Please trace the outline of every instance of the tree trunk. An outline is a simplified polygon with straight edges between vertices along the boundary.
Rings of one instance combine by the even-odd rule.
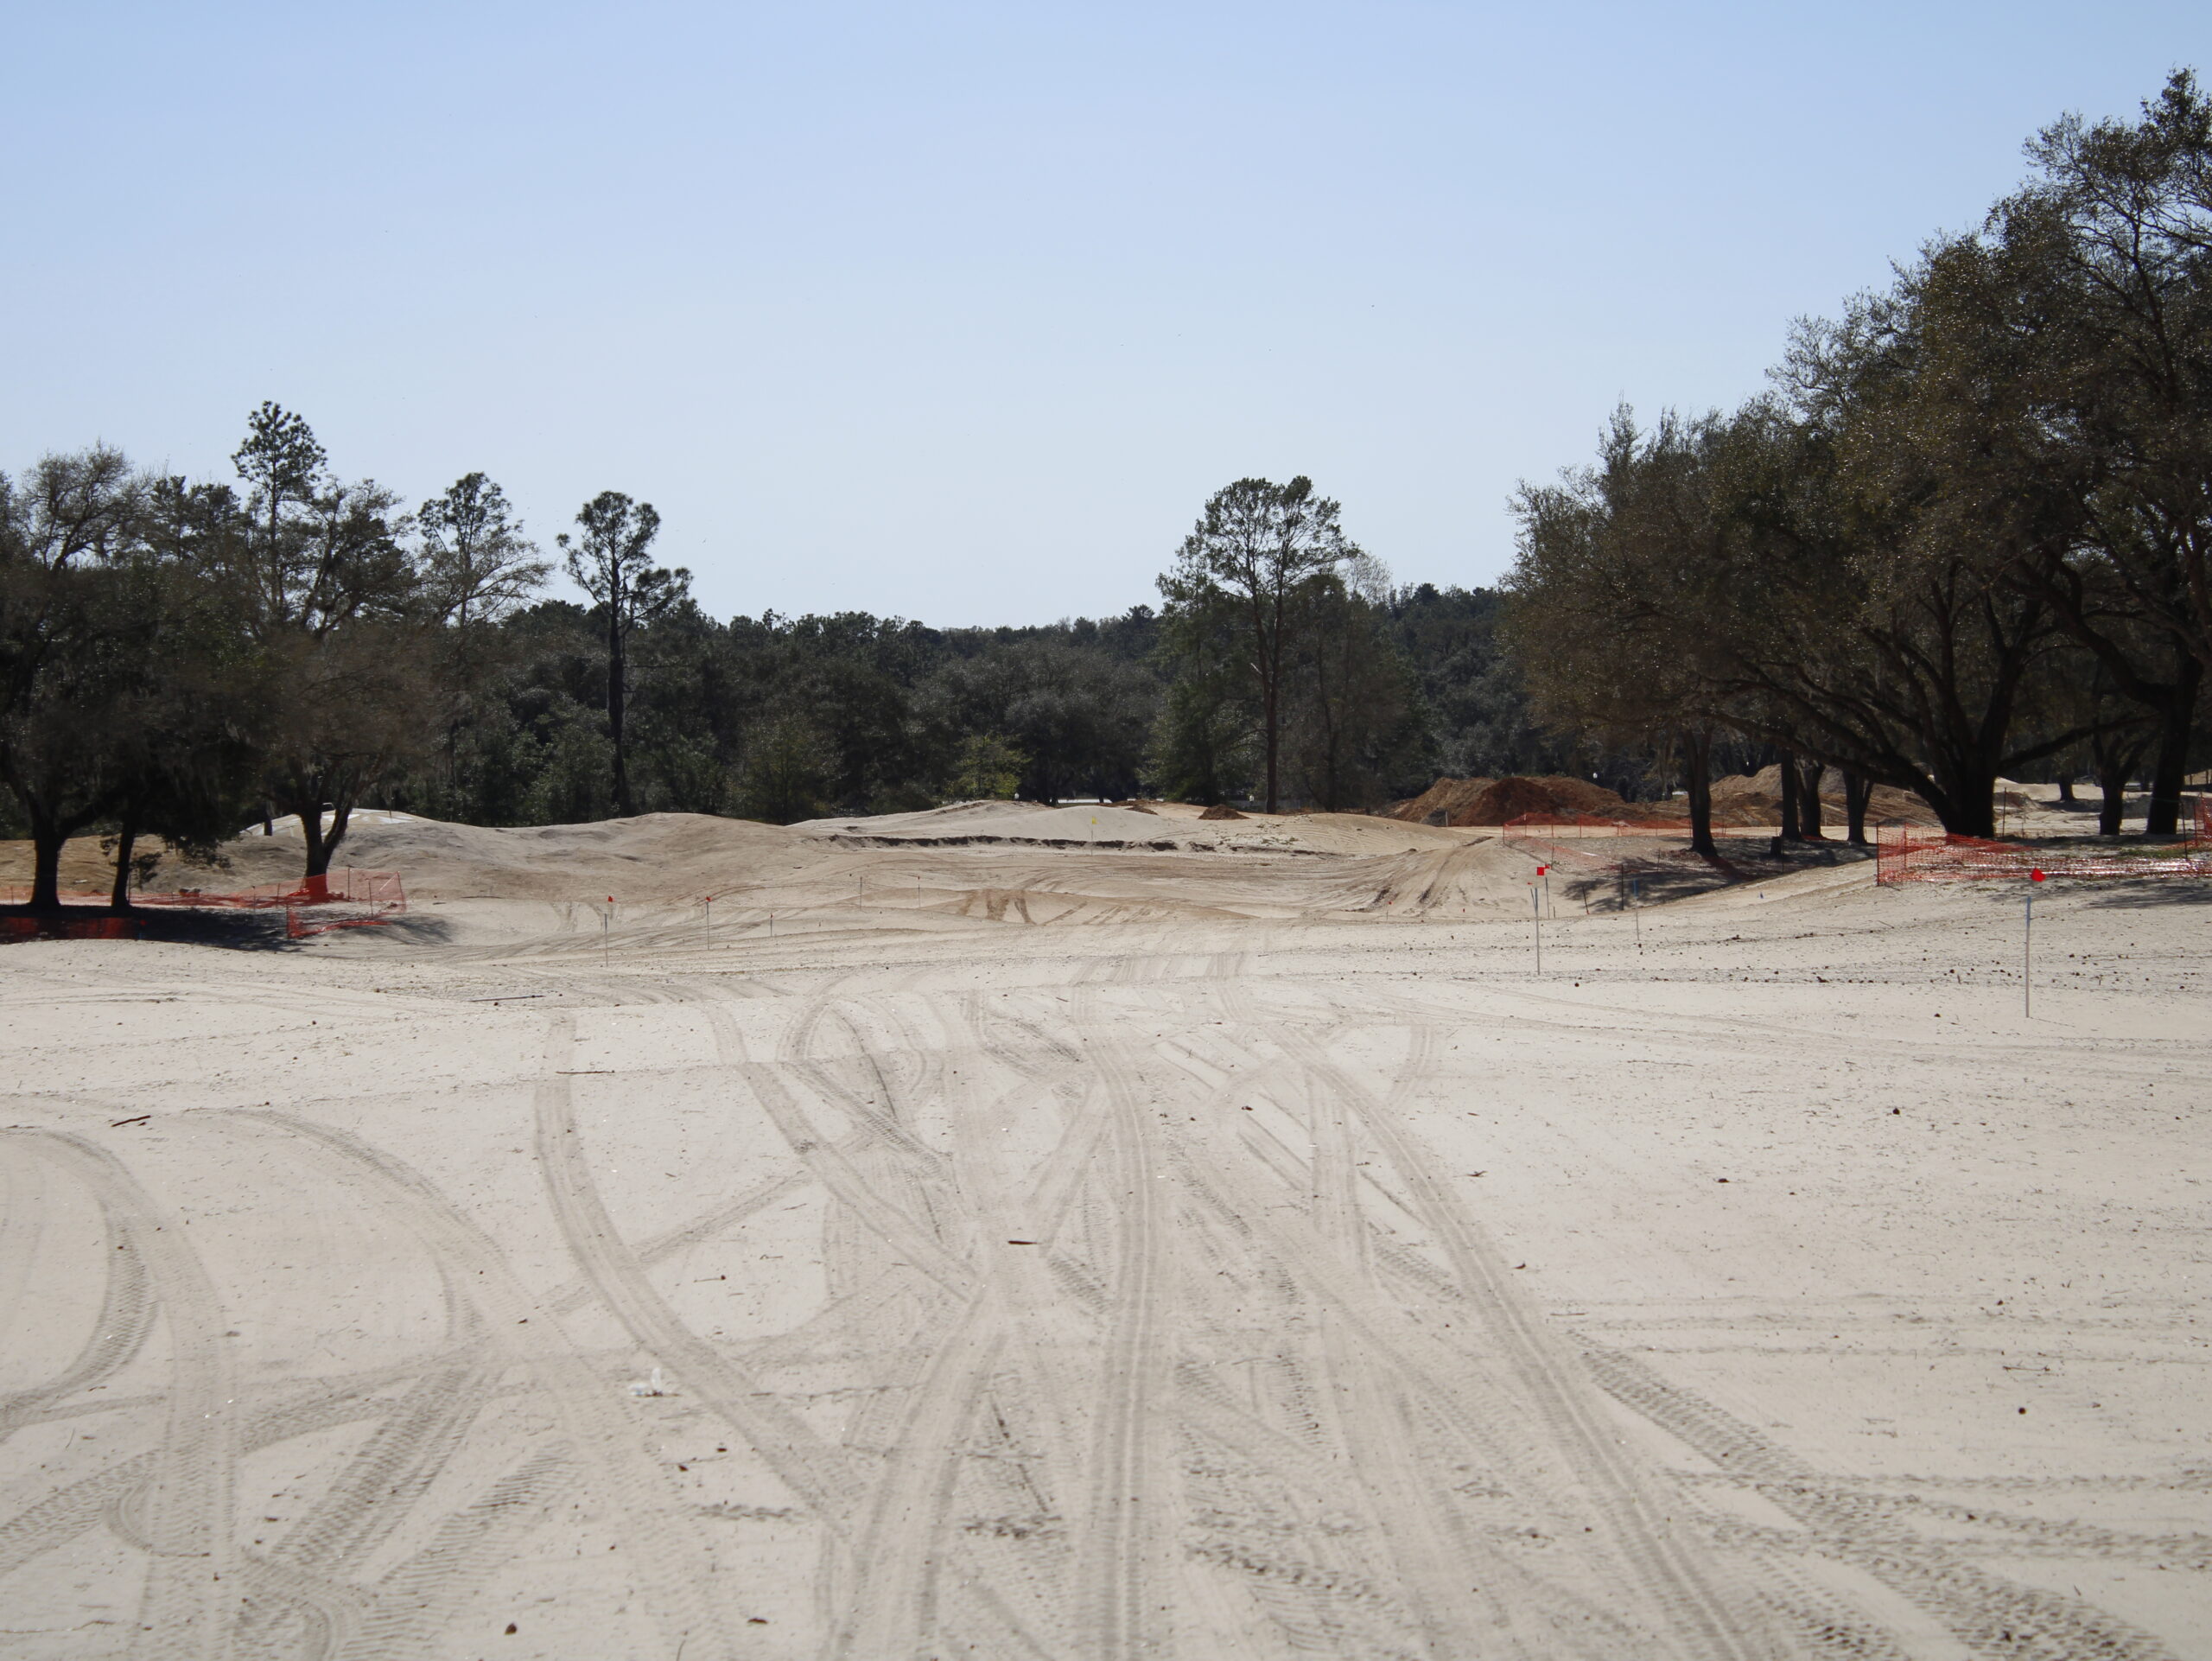
[[[130,891],[133,851],[137,831],[134,819],[127,814],[121,820],[116,840],[115,869],[110,903],[111,910],[118,912],[130,911]]]
[[[2145,834],[2148,837],[2170,837],[2178,833],[2189,748],[2192,735],[2194,716],[2203,674],[2203,664],[2191,654],[2177,653],[2176,681],[2171,696],[2161,710]]]
[[[613,788],[617,815],[631,817],[634,810],[626,767],[625,732],[626,666],[618,609],[610,603],[608,684],[607,703],[610,735],[613,746]]]
[[[33,819],[34,872],[30,907],[36,911],[60,910],[58,874],[59,862],[67,837],[67,830],[40,815]]]
[[[312,800],[303,799],[298,806],[306,850],[304,886],[313,894],[324,887],[332,850],[325,843],[322,827],[322,810],[319,793]]]
[[[1262,690],[1264,738],[1264,811],[1272,815],[1278,811],[1278,782],[1279,737],[1277,686],[1272,683]]]
[[[1995,835],[1994,792],[1994,771],[1960,788],[1947,785],[1930,796],[1923,792],[1948,834],[1987,839]]]
[[[1872,786],[1870,780],[1855,773],[1846,772],[1843,775],[1847,825],[1847,840],[1852,846],[1866,846],[1866,821]]]
[[[2074,790],[2075,777],[2070,772],[2059,777],[2056,780],[2059,791],[2059,801],[2062,805],[2073,806],[2076,801]]]
[[[1800,767],[1800,790],[1799,810],[1801,835],[1808,841],[1822,841],[1822,805],[1820,793],[1821,783],[1826,771],[1825,765],[1817,761],[1807,761]]]
[[[2124,762],[2102,766],[2097,768],[2097,781],[2102,792],[2099,814],[2099,836],[2117,838],[2121,833],[2125,811],[2127,769]]]
[[[1713,836],[1711,786],[1711,735],[1708,730],[1695,729],[1684,731],[1682,737],[1685,778],[1689,812],[1692,851],[1698,855],[1718,857],[1718,850]]]
[[[1781,801],[1780,805],[1781,837],[1785,843],[1801,840],[1799,809],[1800,780],[1794,754],[1785,751],[1779,754],[1778,761]]]
[[[335,851],[346,836],[347,823],[358,785],[344,786],[342,768],[335,778],[318,771],[304,781],[296,780],[277,803],[298,817],[306,849],[302,888],[317,897],[327,892],[327,875]],[[331,795],[332,823],[327,833],[323,824],[326,791]]]

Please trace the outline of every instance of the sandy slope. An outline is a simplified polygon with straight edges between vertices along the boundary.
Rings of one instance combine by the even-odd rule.
[[[1455,831],[1363,853],[1079,851],[1033,843],[855,847],[801,831],[654,820],[539,834],[386,826],[423,902],[404,926],[263,952],[72,942],[0,951],[6,1108],[0,1158],[0,1656],[716,1657],[2115,1657],[2212,1655],[2212,1393],[2204,1387],[2207,923],[2196,892],[2058,892],[2038,905],[2037,1015],[2021,1016],[2017,896],[1964,889],[1873,890],[1865,865],[1814,869],[1643,913],[1581,915],[1567,881],[1534,973],[1526,854]],[[609,913],[577,899],[628,870],[639,886]]]

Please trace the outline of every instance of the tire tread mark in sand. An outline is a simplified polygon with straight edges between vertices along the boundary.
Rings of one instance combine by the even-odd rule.
[[[975,1286],[974,1270],[940,1244],[934,1235],[874,1188],[839,1143],[816,1133],[773,1068],[761,1064],[747,1064],[736,1070],[792,1149],[836,1200],[849,1208],[857,1221],[880,1236],[918,1270],[958,1298],[969,1295]]]
[[[1393,1112],[1294,1030],[1285,1030],[1282,1041],[1304,1055],[1320,1081],[1351,1102],[1428,1222],[1468,1295],[1502,1343],[1529,1408],[1551,1429],[1573,1467],[1604,1505],[1631,1568],[1647,1584],[1691,1654],[1749,1658],[1771,1651],[1766,1635],[1722,1600],[1682,1540],[1670,1532],[1648,1480],[1605,1423],[1592,1381],[1506,1280],[1504,1265],[1487,1238],[1441,1181]]]
[[[937,1578],[950,1529],[950,1510],[968,1432],[1004,1340],[996,1300],[981,1292],[973,1296],[916,1386],[899,1437],[877,1488],[855,1559],[857,1583],[831,1652],[859,1661],[882,1661],[924,1653],[936,1624]]]
[[[458,1356],[445,1364],[432,1364],[385,1414],[307,1511],[264,1555],[250,1558],[257,1583],[268,1596],[249,1608],[238,1628],[239,1651],[283,1653],[281,1626],[284,1604],[324,1627],[322,1653],[334,1653],[363,1618],[356,1575],[364,1558],[399,1526],[459,1446],[498,1381],[499,1367]],[[449,1340],[467,1331],[457,1300],[448,1296]]]
[[[715,1349],[678,1318],[651,1282],[617,1232],[592,1178],[575,1124],[570,1080],[560,1072],[573,1049],[574,1019],[557,1015],[551,1023],[545,1063],[537,1091],[537,1158],[555,1219],[573,1258],[635,1342],[671,1369],[704,1403],[745,1440],[790,1491],[834,1533],[844,1533],[851,1524],[855,1488],[846,1459],[766,1391],[735,1360]]]
[[[115,1218],[103,1210],[106,1282],[101,1308],[91,1332],[74,1359],[59,1374],[40,1384],[0,1399],[0,1441],[65,1397],[102,1381],[137,1355],[152,1330],[156,1309],[151,1285],[135,1231],[118,1227]]]
[[[2171,1652],[2156,1639],[2081,1599],[2010,1581],[1961,1559],[1950,1542],[1900,1530],[1894,1538],[1870,1538],[1848,1497],[1824,1490],[1821,1480],[1777,1445],[1708,1401],[1668,1384],[1632,1358],[1619,1352],[1585,1348],[1586,1365],[1601,1388],[1724,1469],[1751,1477],[1758,1492],[1811,1531],[1799,1549],[1821,1551],[1868,1573],[1915,1604],[1972,1647],[2030,1661],[2071,1661],[2088,1656],[2104,1661],[2174,1661]]]
[[[1469,1600],[1458,1590],[1467,1580],[1462,1561],[1472,1554],[1484,1559],[1483,1580],[1494,1588],[1503,1576],[1492,1552],[1469,1550],[1474,1543],[1460,1539],[1449,1511],[1424,1472],[1406,1421],[1407,1406],[1395,1381],[1375,1365],[1375,1352],[1366,1345],[1344,1342],[1344,1324],[1325,1308],[1313,1318],[1322,1364],[1339,1405],[1334,1416],[1349,1449],[1353,1479],[1370,1487],[1373,1511],[1391,1543],[1412,1607],[1433,1654],[1443,1661],[1478,1650],[1483,1641],[1463,1614]],[[1359,1209],[1355,1142],[1339,1094],[1311,1066],[1299,1068],[1313,1149],[1308,1187],[1317,1234],[1342,1259],[1346,1279],[1370,1297],[1376,1296],[1369,1225]],[[1546,1635],[1532,1625],[1513,1631],[1525,1612],[1518,1600],[1493,1602],[1497,1639],[1513,1633],[1523,1645],[1541,1646]]]
[[[553,1410],[577,1460],[597,1477],[594,1490],[612,1506],[653,1614],[673,1643],[731,1656],[734,1648],[706,1593],[713,1575],[713,1559],[690,1526],[639,1432],[606,1379],[577,1353],[547,1309],[524,1288],[497,1244],[412,1166],[342,1131],[268,1110],[228,1111],[220,1117],[316,1158],[337,1182],[394,1219],[435,1263],[449,1285],[465,1285],[486,1319],[488,1340],[505,1363],[520,1367]]]
[[[232,1422],[226,1406],[232,1397],[227,1354],[221,1342],[226,1320],[214,1287],[175,1217],[163,1210],[108,1151],[67,1132],[13,1130],[37,1155],[67,1171],[95,1195],[112,1235],[125,1235],[143,1256],[168,1336],[172,1375],[168,1429],[149,1471],[144,1524],[151,1556],[131,1652],[150,1658],[221,1655],[227,1646],[237,1581],[226,1587],[223,1576],[236,1567],[232,1540]]]
[[[62,1488],[0,1524],[0,1579],[97,1524],[111,1507],[145,1486],[157,1456],[150,1451],[127,1456]],[[304,1398],[242,1420],[236,1435],[237,1450],[245,1454],[299,1436],[380,1416],[384,1404],[369,1399],[370,1393],[412,1369],[386,1369],[313,1391]]]
[[[1158,1651],[1147,1603],[1147,1534],[1165,1546],[1164,1519],[1155,1516],[1164,1452],[1156,1410],[1159,1378],[1166,1361],[1160,1333],[1168,1315],[1170,1263],[1150,1142],[1130,1072],[1111,1045],[1086,1052],[1103,1083],[1111,1123],[1114,1183],[1128,1199],[1118,1217],[1119,1244],[1098,1386],[1091,1488],[1078,1556],[1076,1592],[1084,1617],[1085,1648],[1103,1661],[1121,1661]]]
[[[531,1455],[468,1505],[442,1518],[429,1543],[385,1574],[378,1582],[379,1599],[359,1631],[340,1652],[341,1661],[414,1661],[437,1654],[461,1613],[475,1605],[480,1585],[511,1553],[513,1545],[549,1515],[553,1499],[571,1478],[568,1461],[550,1449]]]
[[[919,1240],[940,1254],[934,1277],[949,1289],[963,1289],[964,1304],[912,1389],[870,1508],[868,1527],[853,1556],[854,1584],[835,1623],[834,1652],[861,1658],[931,1653],[938,1631],[994,1634],[1028,1651],[1035,1646],[1018,1620],[969,1575],[945,1584],[940,1575],[953,1543],[952,1500],[965,1456],[964,1440],[1007,1340],[1006,1305],[988,1278],[943,1249],[847,1161],[832,1155],[822,1173],[825,1185],[852,1215],[913,1260]],[[991,1231],[978,1226],[976,1195],[967,1193],[958,1176],[959,1162],[930,1150],[931,1184],[915,1189],[919,1200],[971,1236]],[[793,1146],[807,1157],[813,1138],[792,1104],[778,1098],[776,1080],[753,1070],[746,1075]],[[785,1066],[804,1072],[819,1010],[798,1022],[785,1048]],[[877,1058],[864,1057],[887,1101],[895,1104],[899,1092]],[[861,1133],[870,1129],[869,1104],[840,1091],[842,1106],[862,1116]],[[842,1025],[865,1052],[868,1038],[849,1015],[840,1012]],[[884,1018],[905,1042],[912,1040],[904,1025],[888,1014]],[[938,1607],[948,1595],[961,1607],[947,1613]],[[924,1066],[926,1078],[944,1070],[939,1063]],[[1054,1159],[1066,1159],[1071,1145],[1065,1141]],[[737,1049],[725,1036],[725,1054]]]
[[[498,1369],[461,1360],[431,1369],[399,1398],[327,1486],[313,1512],[289,1529],[267,1555],[270,1560],[327,1573],[343,1573],[357,1565],[400,1524],[406,1508],[420,1498],[462,1441],[498,1381]]]
[[[1395,1573],[1430,1654],[1450,1658],[1483,1646],[1460,1611],[1469,1601],[1458,1593],[1470,1561],[1481,1563],[1489,1613],[1500,1623],[1497,1636],[1537,1657],[1554,1653],[1558,1635],[1529,1620],[1539,1601],[1560,1608],[1559,1588],[1544,1589],[1504,1557],[1457,1533],[1448,1511],[1440,1511],[1404,1423],[1412,1397],[1421,1397],[1446,1410],[1458,1437],[1496,1464],[1499,1454],[1478,1414],[1463,1403],[1471,1358],[1407,1319],[1366,1280],[1283,1222],[1268,1196],[1225,1167],[1192,1174],[1192,1182],[1251,1226],[1259,1244],[1292,1281],[1315,1297],[1308,1324],[1325,1333],[1319,1343],[1329,1379],[1322,1390],[1335,1410],[1312,1410],[1307,1417],[1347,1450],[1351,1473],[1324,1495],[1342,1503],[1345,1484],[1352,1481],[1378,1534],[1391,1544]]]

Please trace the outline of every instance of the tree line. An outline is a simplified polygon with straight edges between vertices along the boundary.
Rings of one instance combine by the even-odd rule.
[[[1918,792],[1952,833],[1992,835],[1995,780],[2025,771],[2094,780],[2105,791],[2101,830],[2117,835],[2126,781],[2149,774],[2148,835],[2176,831],[2212,655],[2212,108],[2190,73],[2178,71],[2133,121],[2061,119],[2028,144],[2032,175],[1971,233],[1936,237],[1879,291],[1856,297],[1836,319],[1800,324],[1768,391],[1731,413],[1613,417],[1592,462],[1519,493],[1517,559],[1506,587],[1503,637],[1540,714],[1563,731],[1666,754],[1684,769],[1699,845],[1712,850],[1707,779],[1715,743],[1764,744],[1783,757],[1785,835],[1820,834],[1818,776],[1829,767],[1844,773],[1851,836],[1863,837],[1866,791],[1877,782]]]
[[[1437,772],[1556,769],[1580,753],[1541,728],[1498,640],[1499,596],[1482,589],[1395,589],[1307,480],[1242,480],[1213,497],[1160,582],[1161,605],[1023,628],[943,628],[863,613],[713,619],[695,601],[689,572],[655,563],[658,512],[618,491],[592,496],[549,554],[531,538],[499,486],[476,471],[410,509],[378,482],[342,477],[302,416],[268,403],[251,415],[228,480],[196,480],[143,471],[106,446],[49,455],[0,484],[0,828],[34,844],[33,906],[56,905],[62,844],[96,833],[112,851],[118,907],[166,847],[206,861],[251,821],[297,818],[308,882],[326,875],[357,809],[372,806],[486,825],[569,823],[664,810],[786,822],[832,813],[906,811],[961,798],[1175,798],[1346,809],[1418,792]],[[546,595],[557,561],[582,598]]]

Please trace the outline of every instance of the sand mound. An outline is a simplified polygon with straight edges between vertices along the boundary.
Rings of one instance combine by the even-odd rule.
[[[1226,804],[1215,804],[1206,807],[1198,816],[1201,820],[1211,821],[1222,821],[1243,819],[1247,816]]]
[[[812,822],[791,828],[836,843],[858,846],[884,846],[1007,843],[1070,847],[1170,849],[1183,845],[1172,829],[1150,812],[1108,805],[1047,806],[1033,803],[1006,802],[964,805],[974,811],[932,810],[919,813]]]
[[[793,863],[786,856],[802,842],[786,828],[703,815],[654,814],[572,825],[495,829],[390,815],[355,818],[333,862],[334,867],[397,871],[412,901],[473,898],[663,901],[683,899],[747,883]],[[302,843],[296,823],[265,837],[257,828],[225,845],[226,868],[209,868],[165,856],[147,888],[156,893],[194,887],[219,893],[299,878],[304,868]],[[62,865],[65,887],[105,889],[111,869],[95,837],[71,843]],[[29,845],[0,843],[0,881],[28,881],[30,872]]]
[[[825,817],[796,823],[785,828],[802,834],[849,833],[875,833],[890,830],[934,829],[965,824],[978,820],[995,820],[1019,814],[1052,811],[1046,805],[1034,802],[988,799],[950,802],[934,808],[900,813],[876,815],[861,814]]]

